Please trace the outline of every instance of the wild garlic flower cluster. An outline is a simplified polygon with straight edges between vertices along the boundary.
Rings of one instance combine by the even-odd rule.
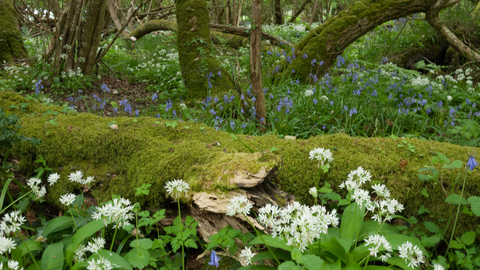
[[[106,227],[109,223],[115,223],[115,227],[122,228],[131,224],[127,221],[134,218],[133,211],[133,206],[128,199],[121,198],[119,199],[114,199],[113,202],[109,202],[97,208],[95,212],[92,215],[92,219],[97,220],[102,219]]]
[[[83,174],[81,171],[77,171],[73,173],[71,173],[68,177],[68,179],[73,182],[78,183],[82,185],[89,185],[94,182],[95,182],[94,177],[90,176],[85,179],[83,179]]]
[[[4,269],[3,262],[0,262],[0,269],[19,270],[23,270],[25,268],[21,267],[20,268],[19,262],[14,260],[9,260],[6,267]]]
[[[0,236],[3,235],[8,235],[16,232],[21,229],[19,228],[26,222],[26,218],[22,215],[20,211],[12,211],[12,212],[5,214],[5,215],[0,223]]]
[[[190,188],[188,182],[187,184],[184,180],[178,179],[180,180],[175,179],[172,181],[170,181],[166,183],[165,188],[167,191],[169,195],[173,193],[176,201],[178,197],[178,194],[183,192],[187,193]]]
[[[399,257],[404,259],[407,264],[408,262],[408,266],[414,268],[414,267],[418,267],[421,263],[425,263],[423,253],[418,246],[414,245],[408,241],[404,243],[398,248],[399,250]]]
[[[76,195],[72,193],[68,194],[61,195],[59,200],[61,204],[62,204],[68,207],[73,203],[76,197]]]
[[[287,245],[296,247],[303,252],[309,244],[313,243],[316,239],[320,238],[322,234],[327,234],[329,226],[337,227],[339,223],[336,210],[328,213],[325,207],[320,205],[309,206],[303,205],[295,201],[294,203],[283,208],[278,208],[277,206],[269,204],[259,209],[258,220],[272,231],[273,237],[278,237],[287,241]]]
[[[238,213],[244,215],[248,215],[253,205],[245,196],[237,196],[233,198],[232,198],[228,206],[227,207],[227,211],[226,215],[233,216]]]
[[[31,178],[27,180],[27,184],[32,190],[35,195],[36,195],[38,199],[43,197],[46,193],[46,189],[45,186],[40,186],[42,183],[41,179],[35,178]]]
[[[88,270],[109,270],[113,269],[111,262],[101,256],[98,259],[98,260],[93,259],[87,263],[89,264],[87,267]]]
[[[251,247],[244,247],[246,248],[242,250],[240,257],[244,257],[246,260],[246,264],[249,265],[251,264],[251,261],[253,257],[254,257],[256,253],[254,253],[251,251]]]
[[[373,192],[377,194],[377,196],[374,201],[371,200],[371,196],[369,192],[361,188],[363,184],[371,181],[371,174],[360,166],[358,169],[349,173],[347,180],[340,184],[339,188],[345,188],[352,194],[351,199],[355,201],[360,207],[365,206],[367,210],[373,213],[372,219],[378,221],[379,225],[383,221],[390,221],[395,214],[404,210],[404,206],[396,200],[390,197],[390,192],[386,186],[382,184],[378,184],[372,185]]]
[[[375,234],[374,235],[370,235],[366,240],[365,238],[365,246],[372,246],[369,248],[370,254],[370,255],[382,260],[384,262],[386,262],[391,256],[391,252],[393,252],[393,250],[390,244],[383,235]],[[383,250],[387,251],[382,255],[378,255],[378,254],[383,252]]]
[[[87,244],[87,246],[80,244],[77,248],[74,255],[74,261],[76,262],[80,262],[85,261],[86,256],[86,252],[89,252],[93,254],[98,252],[98,251],[103,249],[106,243],[105,239],[101,237],[97,237]]]
[[[322,167],[325,163],[326,162],[332,162],[333,160],[333,156],[330,150],[329,149],[319,148],[315,148],[309,152],[309,159],[313,160],[314,159],[318,160],[321,163]]]

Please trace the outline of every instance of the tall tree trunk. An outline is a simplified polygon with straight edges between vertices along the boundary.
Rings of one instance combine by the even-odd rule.
[[[19,58],[24,58],[29,57],[23,43],[21,35],[21,31],[19,27],[15,9],[13,4],[13,0],[0,0],[0,64],[11,61],[12,59]]]
[[[295,22],[296,18],[302,13],[305,8],[311,1],[312,0],[305,0],[300,7],[288,22],[288,23],[292,23]]]
[[[256,99],[255,104],[256,115],[262,125],[265,125],[266,121],[266,112],[262,81],[261,58],[261,47],[262,25],[262,0],[253,0],[252,5],[252,29],[251,33],[250,54],[250,73],[252,89],[252,92]]]
[[[88,7],[87,11],[87,15],[85,23],[85,27],[83,31],[83,35],[80,48],[79,57],[83,57],[85,60],[79,63],[79,66],[82,70],[84,74],[88,75],[92,74],[93,68],[96,62],[97,49],[100,42],[101,30],[103,29],[107,3],[106,4],[106,0],[91,0]]]
[[[288,64],[284,59],[280,64],[280,73],[276,76],[293,76],[301,80],[305,81],[309,80],[309,74],[315,74],[320,77],[325,72],[326,68],[333,64],[338,55],[342,54],[345,48],[356,40],[375,28],[385,22],[421,12],[427,12],[436,4],[440,5],[445,8],[454,4],[457,0],[450,1],[436,0],[387,0],[383,1],[377,0],[365,0],[356,3],[350,6],[336,15],[328,19],[325,23],[314,29],[297,44],[295,48],[295,53],[297,57]],[[323,59],[323,66],[315,65],[313,68],[311,63],[314,58],[319,64]],[[292,69],[297,72],[293,75],[290,72]],[[309,57],[299,57],[305,54]]]
[[[281,0],[276,0],[274,1],[275,5],[275,24],[278,25],[282,25],[283,23],[283,16],[281,8]]]
[[[314,20],[317,10],[319,2],[319,0],[316,0],[314,6],[311,17],[309,21],[309,26],[311,26]]]
[[[177,42],[179,58],[183,80],[188,88],[188,93],[191,98],[204,98],[208,96],[210,91],[213,94],[218,94],[234,87],[234,83],[225,69],[220,66],[220,64],[213,55],[210,33],[209,20],[209,12],[205,0],[176,0],[176,12],[178,27],[177,38]]]

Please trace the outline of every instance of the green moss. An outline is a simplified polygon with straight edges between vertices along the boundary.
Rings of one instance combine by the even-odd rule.
[[[281,63],[281,67],[280,72],[277,76],[295,77],[303,81],[307,81],[311,73],[315,74],[319,77],[323,74],[327,67],[331,66],[335,61],[337,56],[343,53],[345,48],[357,39],[372,30],[377,26],[387,21],[400,18],[410,14],[427,11],[432,3],[429,0],[418,3],[412,0],[408,0],[399,2],[392,0],[368,0],[364,1],[358,1],[336,15],[330,18],[324,23],[318,27],[310,31],[295,47],[295,54],[297,57],[288,65],[284,59]],[[315,58],[318,63],[323,60],[324,62],[323,66],[317,66],[313,67],[310,63]],[[299,57],[304,54],[308,54],[308,58]],[[297,71],[293,74],[290,70]]]
[[[190,98],[200,99],[209,95],[209,90],[213,94],[217,94],[225,92],[233,88],[234,84],[232,79],[228,76],[228,72],[221,66],[214,56],[211,44],[209,21],[209,12],[205,1],[199,0],[180,0],[176,2],[176,12],[178,24],[177,43],[179,54],[179,60],[182,72],[182,76],[188,88]],[[221,76],[217,75],[220,70]],[[212,76],[208,79],[210,72]]]
[[[178,123],[177,129],[167,128],[162,120],[144,117],[137,118],[137,123],[126,117],[117,117],[118,132],[108,127],[109,118],[104,118],[89,114],[65,115],[58,113],[57,118],[58,126],[46,126],[43,114],[47,109],[60,111],[61,107],[55,106],[45,107],[39,104],[32,104],[27,107],[29,114],[10,109],[10,105],[31,102],[14,93],[0,92],[0,107],[6,108],[9,113],[17,113],[22,122],[24,136],[41,138],[43,144],[36,146],[26,143],[16,145],[14,155],[20,159],[20,168],[23,173],[32,173],[37,155],[42,155],[49,166],[63,175],[60,182],[49,189],[48,200],[57,204],[59,195],[80,189],[68,183],[66,175],[79,169],[96,178],[97,182],[92,188],[93,194],[101,201],[108,200],[112,194],[119,194],[135,201],[140,199],[134,196],[134,189],[145,183],[152,184],[150,195],[140,198],[146,208],[160,208],[165,202],[164,182],[176,179],[183,179],[190,183],[193,192],[201,191],[225,193],[237,187],[227,181],[233,174],[245,171],[254,174],[263,168],[270,168],[276,164],[281,164],[276,178],[282,190],[292,194],[302,203],[313,203],[308,190],[318,182],[318,164],[308,159],[309,151],[318,147],[332,149],[334,160],[328,173],[321,175],[321,186],[327,180],[335,191],[345,195],[344,191],[337,189],[338,185],[347,179],[348,173],[360,166],[371,172],[373,181],[384,182],[390,189],[393,197],[405,204],[404,217],[416,216],[421,222],[429,220],[445,227],[451,213],[448,204],[444,204],[445,195],[440,184],[436,186],[418,179],[418,169],[429,164],[434,151],[438,151],[450,158],[466,162],[471,154],[478,156],[478,148],[412,139],[404,139],[409,143],[416,146],[416,153],[425,156],[417,160],[402,148],[397,146],[402,141],[389,138],[356,138],[343,134],[311,137],[307,140],[283,140],[269,134],[261,137],[237,135],[239,139],[255,151],[252,155],[245,146],[231,139],[228,133],[215,130],[196,123]],[[480,187],[480,168],[468,175],[464,197],[476,196]],[[480,220],[461,213],[458,232],[477,229]],[[443,171],[444,186],[447,191],[452,191],[451,183],[462,170]],[[418,209],[422,204],[432,212],[417,216]],[[431,196],[427,199],[420,193],[424,187]],[[403,169],[397,164],[406,159],[409,163]],[[459,193],[461,180],[455,186],[455,193]],[[193,194],[188,194],[182,201],[188,202]],[[273,154],[268,150],[273,147],[280,149]],[[46,136],[47,130],[53,132]],[[187,124],[191,129],[184,129]]]
[[[20,30],[17,23],[16,12],[14,8],[12,0],[5,0],[0,2],[0,64],[11,61],[14,58],[26,58],[28,55],[23,43]]]

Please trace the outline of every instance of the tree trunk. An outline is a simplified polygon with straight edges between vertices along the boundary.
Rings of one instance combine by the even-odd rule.
[[[429,24],[439,33],[446,39],[448,43],[462,55],[467,59],[474,62],[478,65],[480,64],[480,55],[462,42],[446,25],[442,23],[439,17],[439,11],[434,10],[426,13],[426,19]]]
[[[297,11],[288,22],[289,23],[291,23],[295,22],[296,18],[302,13],[305,8],[311,1],[312,0],[305,0]]]
[[[275,0],[275,24],[278,25],[282,25],[283,23],[283,16],[281,8],[281,0]]]
[[[118,9],[114,0],[107,0],[108,9],[115,26],[115,27],[117,30],[121,30],[122,28],[123,27],[117,14],[118,10]],[[127,36],[127,33],[124,31],[122,31],[122,36]],[[148,19],[148,14],[147,16],[147,21]],[[151,0],[150,5],[152,2]]]
[[[252,5],[252,29],[251,33],[250,54],[250,73],[252,89],[253,96],[256,98],[255,103],[256,116],[262,125],[266,125],[266,112],[262,81],[261,50],[262,22],[262,0],[253,0]]]
[[[319,2],[319,0],[316,0],[314,6],[311,17],[309,21],[309,26],[311,26],[314,20],[317,10]]]
[[[79,57],[83,57],[85,60],[77,64],[82,70],[84,74],[88,75],[92,74],[93,68],[96,63],[97,48],[100,42],[101,33],[102,29],[103,29],[107,3],[106,4],[106,0],[91,0],[88,7],[87,12],[87,16],[85,22],[85,26],[82,37],[81,41],[81,45],[79,53]]]
[[[309,74],[315,74],[320,77],[328,67],[333,64],[338,55],[342,54],[345,48],[359,38],[375,28],[385,22],[421,12],[427,12],[436,4],[440,5],[445,8],[454,4],[457,0],[448,2],[440,0],[408,0],[404,1],[396,0],[388,0],[384,1],[372,0],[364,0],[366,1],[357,2],[334,16],[328,19],[325,23],[314,29],[295,46],[295,54],[298,56],[306,54],[309,57],[297,57],[288,64],[284,59],[280,64],[281,66],[279,75],[290,76],[294,76],[303,81],[309,80]],[[319,64],[323,59],[323,66],[317,65],[312,67],[311,63],[314,58]],[[293,75],[289,72],[284,72],[293,70],[297,72]]]
[[[21,33],[16,16],[16,12],[13,4],[13,0],[0,0],[0,65],[5,62],[9,62],[14,59],[20,59],[28,57],[28,55],[23,43]]]
[[[209,13],[205,0],[176,0],[176,13],[178,26],[177,41],[179,60],[183,79],[187,87],[190,98],[204,98],[211,94],[218,94],[228,90],[234,88],[234,83],[225,69],[220,66],[220,64],[213,55],[211,43],[209,21]]]

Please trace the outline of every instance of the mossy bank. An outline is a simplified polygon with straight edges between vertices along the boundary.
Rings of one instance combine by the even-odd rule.
[[[465,165],[470,155],[478,155],[478,148],[414,139],[404,139],[415,147],[415,154],[411,156],[405,147],[399,147],[402,139],[382,138],[356,138],[341,134],[311,137],[307,140],[285,140],[272,135],[258,136],[236,135],[257,153],[251,154],[244,145],[231,139],[229,134],[192,122],[178,122],[175,128],[166,125],[166,120],[144,117],[135,118],[129,117],[106,118],[84,113],[69,115],[61,113],[62,107],[40,105],[12,92],[0,92],[0,106],[11,114],[16,113],[21,118],[23,135],[42,139],[41,145],[33,146],[29,143],[21,143],[14,148],[14,155],[20,159],[20,168],[23,173],[32,173],[36,165],[34,161],[38,155],[43,156],[49,166],[62,175],[61,181],[49,189],[48,200],[57,204],[59,195],[80,189],[67,181],[67,174],[80,169],[88,176],[94,176],[97,181],[91,190],[99,201],[108,200],[112,194],[117,194],[142,203],[146,208],[161,208],[165,202],[164,182],[176,179],[183,179],[189,183],[193,192],[205,191],[226,193],[237,188],[228,182],[229,177],[242,170],[254,174],[263,168],[270,168],[276,164],[281,164],[276,178],[282,190],[295,195],[297,200],[303,203],[313,203],[307,190],[316,184],[318,177],[318,164],[308,159],[309,151],[318,147],[331,149],[334,159],[327,174],[321,174],[321,182],[328,181],[336,191],[344,195],[344,191],[338,190],[338,185],[346,180],[348,173],[360,166],[371,172],[373,181],[381,181],[391,189],[392,196],[405,204],[404,217],[416,216],[420,221],[429,220],[444,228],[451,214],[450,206],[445,203],[445,194],[440,184],[435,185],[418,179],[418,169],[430,163],[437,150],[452,160],[461,160]],[[476,168],[467,178],[464,197],[477,196],[480,185],[480,169]],[[480,219],[461,213],[458,232],[477,229]],[[458,169],[453,171],[442,170],[443,187],[451,192],[453,180],[465,169]],[[143,183],[153,184],[147,197],[135,197],[135,189]],[[24,112],[9,107],[21,103],[30,103]],[[460,194],[463,177],[455,182],[455,193]],[[421,204],[431,212],[417,215]],[[59,126],[46,124],[46,119],[55,118]],[[427,188],[429,199],[420,194],[423,188]],[[118,126],[117,131],[109,127],[112,121]],[[60,112],[56,115],[47,114],[47,110]],[[273,153],[269,152],[272,147],[279,148]]]

